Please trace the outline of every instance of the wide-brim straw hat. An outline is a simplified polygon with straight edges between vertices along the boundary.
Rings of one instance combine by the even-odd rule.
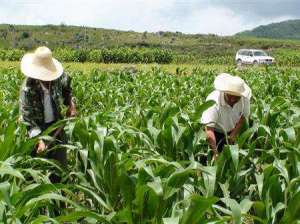
[[[245,82],[244,80],[237,76],[233,76],[229,74],[225,73],[221,73],[223,74],[219,74],[215,79],[214,84],[215,89],[229,94],[232,95],[238,96],[242,96],[246,98],[250,99],[252,95],[252,92],[250,88]]]
[[[24,55],[21,61],[21,70],[24,75],[31,78],[44,81],[52,81],[58,78],[62,75],[64,70],[62,65],[59,61],[52,57],[52,53],[50,49],[46,47],[43,46],[38,48],[32,53],[28,53]]]

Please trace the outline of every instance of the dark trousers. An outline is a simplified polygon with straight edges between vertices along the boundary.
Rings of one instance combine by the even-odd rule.
[[[226,137],[224,133],[221,133],[217,131],[214,131],[216,140],[217,148],[217,149],[219,153],[223,151],[224,147],[226,144]],[[230,133],[227,134],[227,135],[228,136]]]
[[[66,143],[66,139],[65,134],[62,130],[53,141],[53,142],[50,143],[49,148],[45,149],[50,151],[46,152],[45,158],[52,159],[58,161],[61,166],[66,167],[67,165],[67,154],[66,149],[60,148],[56,148],[58,149],[51,150],[52,147]],[[61,180],[61,178],[55,174],[51,174],[49,178],[52,184],[53,183],[59,183]],[[50,122],[52,123],[47,123],[42,127],[42,131],[46,130],[48,128],[56,122]],[[32,156],[35,157],[37,156],[36,149],[34,149],[32,153]],[[50,136],[54,134],[55,133],[55,129],[52,134],[51,132],[50,135]],[[45,144],[47,145],[47,141]]]
[[[226,141],[226,137],[225,134],[217,131],[214,131],[215,136],[216,140],[217,148],[218,153],[221,153],[223,151],[224,147],[227,143]],[[206,165],[207,163],[208,158],[208,154],[200,157],[200,162],[202,165]],[[227,137],[229,134],[231,133],[227,133]]]

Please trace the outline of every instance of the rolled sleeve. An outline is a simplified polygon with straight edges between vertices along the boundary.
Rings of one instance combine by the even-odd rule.
[[[35,127],[31,128],[28,132],[29,138],[33,138],[39,135],[39,133],[40,135],[42,131],[41,130],[39,127]]]
[[[211,127],[215,127],[217,123],[218,119],[218,112],[216,107],[215,105],[209,108],[205,111],[203,113],[201,119],[201,123],[207,126]]]

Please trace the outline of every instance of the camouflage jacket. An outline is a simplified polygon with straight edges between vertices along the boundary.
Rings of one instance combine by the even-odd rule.
[[[43,90],[40,81],[35,79],[30,78],[26,78],[21,88],[20,97],[20,108],[21,120],[27,125],[30,138],[35,136],[45,129],[44,113],[43,94]],[[54,113],[55,121],[56,121],[62,118],[61,112],[62,105],[69,105],[72,99],[71,81],[69,76],[64,73],[61,77],[51,82],[51,89],[50,91],[52,99],[52,104]]]

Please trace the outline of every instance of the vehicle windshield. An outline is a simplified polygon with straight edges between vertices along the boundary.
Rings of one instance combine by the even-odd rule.
[[[263,51],[255,51],[254,54],[254,56],[269,56]]]

